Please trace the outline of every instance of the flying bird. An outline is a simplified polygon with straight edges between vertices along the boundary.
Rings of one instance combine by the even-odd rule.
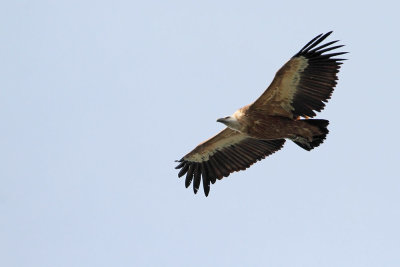
[[[282,148],[287,138],[305,150],[309,151],[318,146],[323,142],[329,132],[327,128],[329,121],[322,119],[310,119],[325,107],[325,104],[331,96],[338,79],[337,74],[344,59],[335,57],[348,52],[326,53],[344,46],[339,45],[331,46],[339,41],[338,40],[321,44],[333,31],[317,36],[309,42],[285,64],[278,70],[272,82],[262,95],[253,103],[240,108],[230,116],[216,120],[228,126],[215,136],[201,143],[189,153],[179,160],[179,165],[175,167],[180,170],[177,177],[181,177],[186,174],[185,185],[187,189],[193,181],[193,190],[196,195],[202,179],[204,194],[208,196],[210,189],[210,183],[214,184],[219,179],[229,176],[232,172],[244,170],[252,165]]]

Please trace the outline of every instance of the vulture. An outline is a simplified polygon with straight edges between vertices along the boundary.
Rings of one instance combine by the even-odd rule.
[[[239,109],[230,116],[218,119],[217,122],[225,124],[226,128],[213,137],[201,143],[178,161],[176,169],[180,169],[178,177],[186,175],[185,182],[186,189],[193,183],[193,190],[196,195],[202,181],[205,196],[209,195],[210,185],[234,172],[246,169],[256,162],[261,160],[282,148],[286,140],[290,140],[305,150],[309,151],[318,146],[323,142],[329,132],[327,128],[329,121],[324,119],[311,119],[319,112],[324,109],[326,103],[331,96],[338,79],[337,74],[344,59],[336,57],[348,52],[332,51],[343,47],[343,45],[337,45],[338,40],[322,43],[333,31],[317,36],[310,41],[284,65],[277,72],[271,84],[256,101]]]

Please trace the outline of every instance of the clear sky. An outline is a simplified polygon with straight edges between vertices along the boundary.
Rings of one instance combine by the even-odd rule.
[[[392,1],[170,1],[26,1],[3,1],[0,11],[0,265],[5,267],[90,266],[400,266],[400,177],[399,114],[399,7]],[[184,181],[177,178],[174,161],[223,128],[216,120],[255,100],[271,81],[276,71],[310,39],[329,30],[335,31],[328,40],[340,39],[350,53],[339,75],[339,83],[327,107],[318,117],[330,120],[330,133],[324,144],[309,153],[290,142],[279,152],[254,165],[244,172],[235,173],[213,185],[208,198],[184,187]]]

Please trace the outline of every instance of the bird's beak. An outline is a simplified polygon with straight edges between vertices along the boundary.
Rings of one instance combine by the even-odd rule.
[[[225,122],[225,118],[221,118],[217,119],[217,122],[224,123]]]

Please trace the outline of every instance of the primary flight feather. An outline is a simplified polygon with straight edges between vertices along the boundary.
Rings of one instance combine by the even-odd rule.
[[[283,147],[285,139],[289,139],[304,149],[308,151],[320,145],[324,140],[329,132],[327,128],[329,121],[320,119],[307,119],[316,116],[315,111],[321,111],[332,94],[337,80],[337,74],[344,59],[335,57],[348,52],[326,53],[344,46],[342,45],[331,46],[339,41],[332,41],[320,45],[332,32],[317,36],[308,43],[284,65],[279,69],[270,85],[266,90],[254,103],[245,106],[236,111],[233,115],[216,120],[228,126],[215,136],[203,142],[180,160],[176,169],[180,169],[178,176],[181,177],[186,174],[185,184],[188,188],[193,181],[193,193],[197,193],[202,180],[205,195],[208,196],[210,189],[210,183],[214,184],[216,180],[228,176],[233,172],[246,169],[256,162],[277,151]]]

